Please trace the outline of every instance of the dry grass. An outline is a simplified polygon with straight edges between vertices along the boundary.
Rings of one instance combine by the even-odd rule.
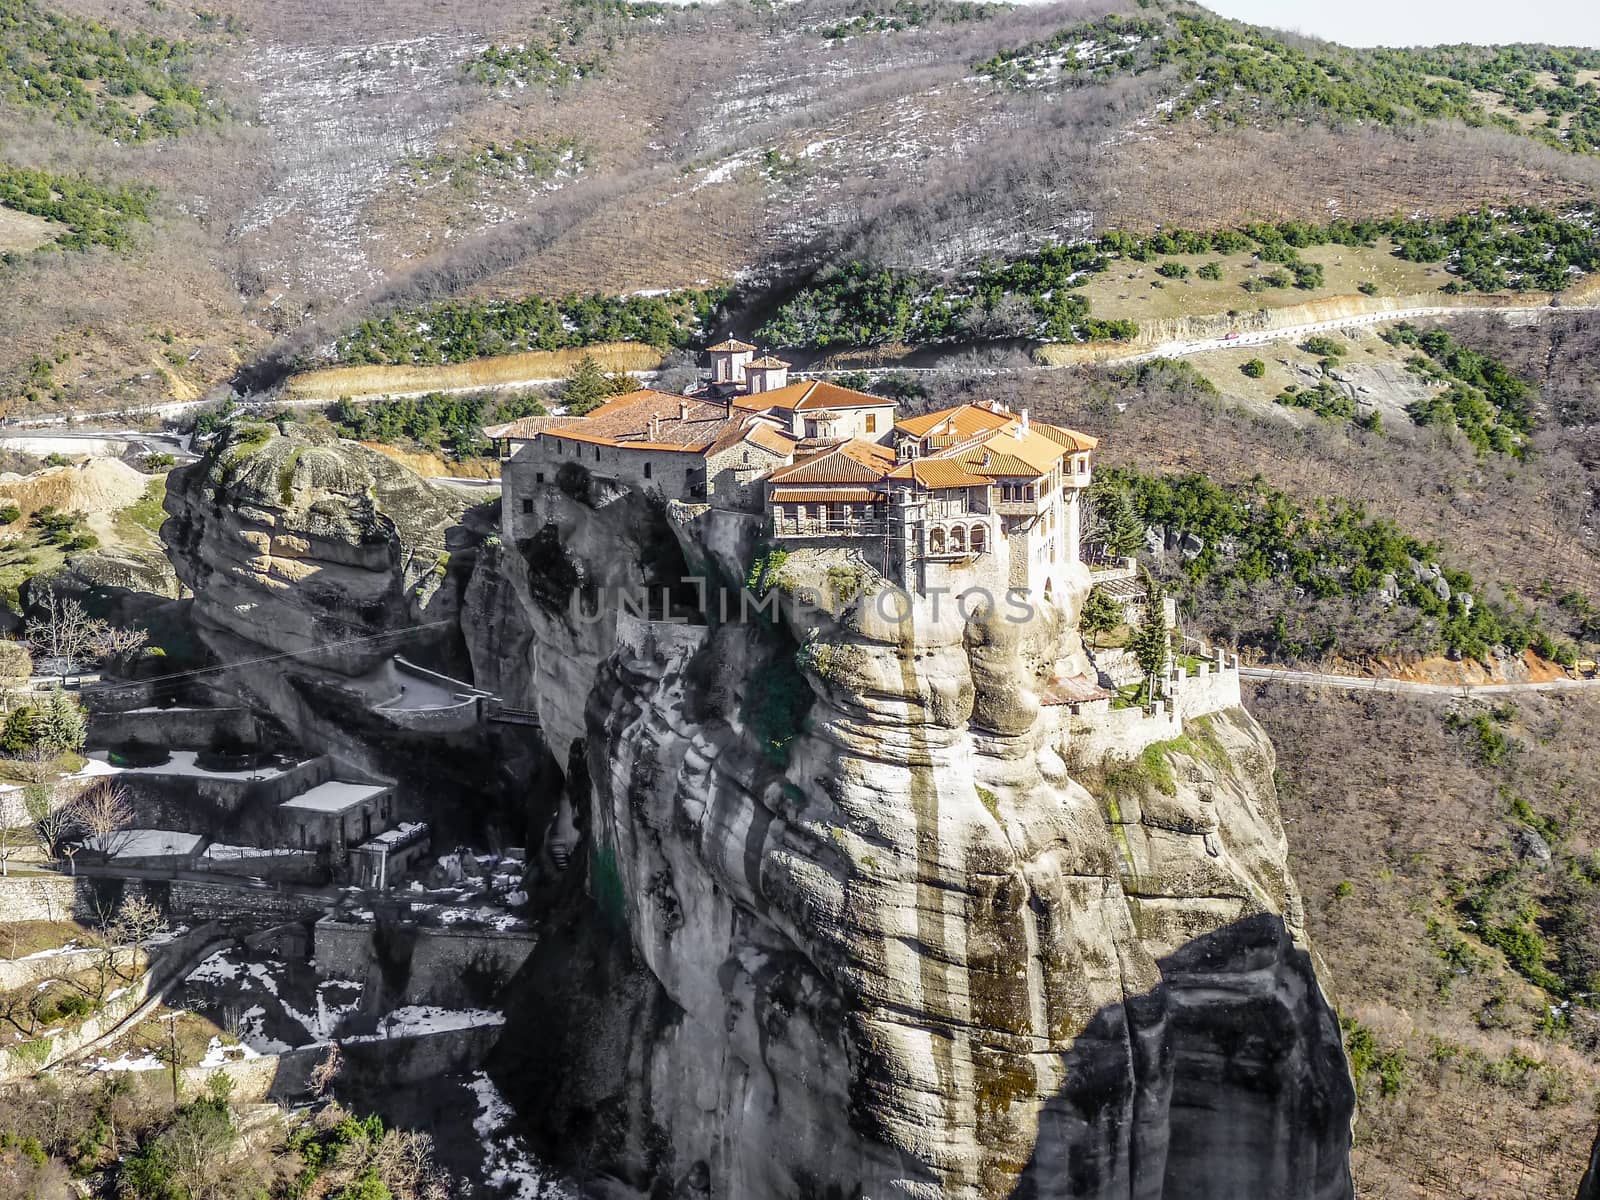
[[[1445,730],[1441,699],[1316,692],[1274,685],[1252,685],[1245,701],[1274,739],[1292,869],[1303,892],[1311,940],[1329,967],[1328,988],[1340,1010],[1372,1029],[1380,1050],[1401,1052],[1406,1064],[1397,1095],[1384,1096],[1371,1075],[1363,1083],[1353,1162],[1360,1196],[1396,1200],[1438,1197],[1570,1196],[1574,1191],[1593,1137],[1600,1055],[1580,1032],[1541,1034],[1535,1029],[1547,1001],[1476,935],[1456,909],[1450,891],[1514,860],[1510,839],[1517,825],[1499,788],[1524,796],[1541,815],[1562,819],[1573,851],[1588,854],[1600,836],[1596,814],[1560,798],[1588,794],[1600,784],[1590,731],[1600,719],[1600,696],[1519,698],[1512,731],[1523,746],[1508,767],[1484,767],[1462,738]],[[1441,953],[1452,937],[1466,938],[1479,964],[1463,972]],[[1487,1066],[1515,1061],[1518,1055],[1540,1066],[1493,1077]]]
[[[349,366],[306,372],[291,377],[288,384],[291,395],[305,400],[499,388],[566,377],[584,356],[592,356],[608,371],[651,371],[661,366],[661,352],[640,343],[619,342],[552,351],[538,351],[494,357],[438,367]]]
[[[19,921],[5,923],[0,929],[0,954],[9,959],[19,958],[45,951],[58,949],[72,942],[84,943],[89,932],[81,925],[68,921]]]
[[[1222,264],[1224,278],[1214,282],[1192,276],[1183,280],[1162,278],[1155,269],[1168,258],[1146,263],[1118,261],[1079,290],[1099,318],[1129,318],[1137,322],[1288,307],[1338,297],[1364,302],[1356,286],[1367,281],[1377,284],[1380,296],[1391,297],[1435,292],[1452,278],[1440,265],[1407,262],[1394,256],[1389,238],[1372,248],[1355,248],[1332,244],[1299,250],[1302,260],[1323,265],[1326,284],[1306,291],[1291,286],[1250,293],[1241,286],[1246,279],[1289,269],[1257,260],[1250,252],[1227,256],[1203,255],[1174,255],[1169,258],[1194,270],[1211,261]]]
[[[24,253],[49,243],[66,230],[65,226],[41,217],[0,207],[0,252],[11,252]]]
[[[446,477],[480,479],[499,479],[500,465],[497,459],[472,459],[447,462],[437,456],[379,442],[363,442],[361,444],[398,462],[423,478],[441,478]]]

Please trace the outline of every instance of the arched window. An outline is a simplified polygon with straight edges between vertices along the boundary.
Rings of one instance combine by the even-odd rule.
[[[970,537],[970,548],[973,553],[983,553],[986,548],[986,527],[981,524],[972,526]]]
[[[929,535],[929,552],[933,554],[943,554],[945,550],[945,530],[941,527],[935,527]]]
[[[958,525],[951,528],[950,541],[950,549],[952,553],[965,553],[966,545],[965,529]]]

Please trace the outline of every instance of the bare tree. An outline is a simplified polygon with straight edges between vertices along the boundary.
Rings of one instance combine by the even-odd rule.
[[[78,828],[78,816],[75,799],[61,799],[58,788],[42,783],[30,783],[24,787],[24,802],[38,844],[47,858],[53,861],[58,859],[66,850],[70,838]]]
[[[73,598],[61,597],[53,589],[46,591],[38,616],[28,622],[26,629],[28,640],[53,663],[63,682],[94,654],[100,639],[103,623],[91,619],[79,601]]]
[[[312,1095],[319,1099],[327,1092],[343,1068],[343,1059],[342,1052],[337,1042],[332,1042],[325,1055],[312,1071],[309,1077],[308,1085]]]
[[[34,835],[30,830],[13,826],[12,822],[8,817],[0,821],[0,877],[6,877],[9,873],[9,862],[35,843]]]
[[[133,968],[137,971],[140,958],[151,939],[167,930],[167,922],[160,908],[146,897],[138,896],[123,901],[113,927],[118,941],[133,947]]]
[[[107,782],[89,789],[80,796],[77,802],[77,823],[87,844],[109,862],[130,844],[136,813],[126,789],[118,784]]]
[[[144,630],[119,626],[105,622],[95,622],[94,651],[98,657],[125,665],[149,642],[149,633]]]

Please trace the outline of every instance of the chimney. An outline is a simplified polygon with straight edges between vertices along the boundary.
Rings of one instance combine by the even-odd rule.
[[[685,422],[688,420],[689,410],[689,402],[685,399],[680,399],[679,408],[679,420]]]
[[[1029,417],[1028,410],[1024,408],[1021,414],[1021,432],[1025,437],[1029,432]]]
[[[650,419],[649,427],[650,435],[650,441],[657,444],[660,440],[660,424],[661,418],[659,413],[653,413]]]

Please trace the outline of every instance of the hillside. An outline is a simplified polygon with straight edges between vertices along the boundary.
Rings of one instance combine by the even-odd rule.
[[[815,0],[765,11],[739,3],[683,9],[590,0],[453,9],[420,2],[391,6],[376,40],[358,4],[154,8],[121,0],[14,0],[18,53],[41,56],[41,28],[81,67],[75,84],[54,76],[48,101],[0,86],[8,169],[44,169],[47,203],[2,194],[15,247],[4,271],[17,304],[8,307],[0,374],[13,401],[103,409],[201,394],[271,348],[273,361],[295,360],[376,312],[447,297],[507,298],[745,283],[790,280],[833,262],[939,271],[1111,229],[1146,232],[1159,223],[1209,230],[1257,220],[1425,212],[1444,216],[1492,201],[1558,205],[1592,187],[1597,165],[1575,134],[1530,136],[1468,96],[1420,117],[1405,104],[1368,113],[1346,100],[1376,80],[1411,102],[1453,71],[1534,115],[1559,106],[1565,129],[1582,127],[1591,86],[1583,56],[1518,50],[1501,59],[1360,56],[1364,72],[1285,111],[1279,72],[1239,68],[1224,120],[1176,102],[1173,75],[1193,55],[1214,55],[1222,23],[1188,7],[1132,18],[1196,31],[1150,59],[1078,69],[1019,87],[1011,67],[1083,42],[1100,13],[1082,6],[1009,9],[964,3],[858,6]],[[1344,52],[1244,30],[1236,35],[1262,61],[1356,61]],[[1554,81],[1516,89],[1522,59],[1546,63]]]

